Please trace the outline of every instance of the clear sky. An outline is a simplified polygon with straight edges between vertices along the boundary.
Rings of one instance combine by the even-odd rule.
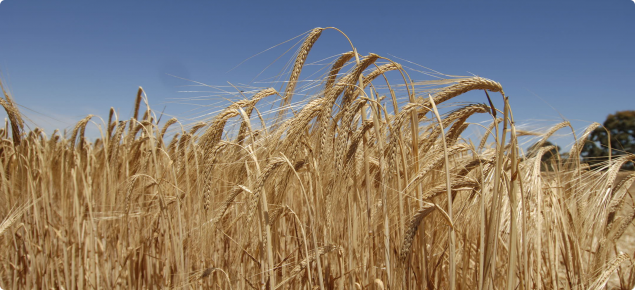
[[[296,42],[291,41],[248,60],[254,55],[316,27],[336,27],[345,32],[362,55],[371,52],[394,59],[404,59],[450,75],[478,75],[500,82],[509,96],[517,123],[533,126],[554,125],[566,117],[579,132],[591,122],[603,122],[608,114],[621,110],[635,110],[635,3],[631,0],[443,1],[82,1],[5,0],[0,3],[0,69],[5,86],[9,88],[25,115],[49,132],[55,127],[67,128],[88,114],[96,114],[106,118],[110,107],[115,107],[124,119],[130,117],[137,88],[143,86],[154,109],[186,118],[205,112],[188,113],[188,98],[207,96],[213,93],[183,91],[204,89],[188,86],[194,84],[168,75],[173,75],[211,85],[227,86],[227,82],[245,84],[267,78],[258,74]],[[350,50],[350,45],[342,35],[333,30],[325,31],[309,56],[309,63]],[[486,102],[480,94],[459,101]],[[291,55],[287,53],[277,63],[286,63]],[[425,80],[427,76],[414,74],[414,79]],[[268,69],[269,76],[278,72],[274,69]]]

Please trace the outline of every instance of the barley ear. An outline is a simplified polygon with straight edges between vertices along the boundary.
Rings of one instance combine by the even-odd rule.
[[[10,121],[11,125],[13,141],[14,145],[19,145],[21,138],[21,133],[24,127],[24,122],[22,118],[21,114],[13,100],[10,95],[5,89],[0,79],[0,87],[2,90],[4,97],[4,99],[0,97],[0,104],[6,111]]]
[[[599,276],[590,286],[588,289],[598,290],[603,289],[613,272],[625,261],[629,261],[633,266],[633,262],[627,253],[622,253],[615,258],[609,263],[607,265],[605,269]]]
[[[75,146],[76,139],[79,132],[81,131],[80,138],[80,145],[81,147],[84,139],[84,137],[85,127],[90,119],[94,116],[93,115],[89,115],[77,123],[73,130],[72,135],[70,140],[71,142],[71,150],[73,150]]]
[[[423,219],[436,209],[440,211],[444,219],[452,228],[453,226],[447,213],[440,208],[435,204],[429,203],[425,203],[410,219],[407,224],[407,229],[404,236],[399,255],[399,260],[397,278],[398,283],[403,283],[406,275],[408,275],[409,269],[409,260],[411,253],[413,241],[419,226]]]

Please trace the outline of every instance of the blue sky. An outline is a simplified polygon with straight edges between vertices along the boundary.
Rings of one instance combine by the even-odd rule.
[[[270,50],[265,50],[316,27],[336,27],[344,31],[362,55],[371,52],[397,60],[404,59],[449,75],[478,75],[500,82],[510,97],[515,120],[531,129],[553,125],[567,118],[579,132],[591,122],[603,122],[607,115],[620,110],[635,110],[635,3],[631,0],[519,1],[170,1],[56,1],[4,0],[0,5],[0,69],[5,86],[9,88],[25,115],[49,132],[55,127],[68,128],[89,113],[106,118],[110,107],[116,108],[123,119],[130,117],[137,88],[143,86],[153,108],[186,120],[213,111],[212,107],[189,111],[196,108],[188,98],[209,96],[213,93],[183,91],[201,90],[187,81],[169,76],[173,75],[211,85],[221,86],[263,80],[279,72],[279,68],[289,60],[293,50],[260,75],[258,74],[296,42],[292,41]],[[342,35],[331,29],[323,33],[307,60],[312,62],[350,50],[350,45]],[[456,101],[486,102],[482,94],[468,95]],[[421,80],[431,79],[425,75],[413,73],[413,78]],[[196,104],[215,103],[213,96]]]

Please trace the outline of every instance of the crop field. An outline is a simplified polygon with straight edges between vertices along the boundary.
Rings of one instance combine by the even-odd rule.
[[[122,119],[112,108],[100,128],[101,138],[87,138],[86,127],[98,117],[88,116],[78,122],[72,131],[47,135],[40,129],[27,130],[15,101],[5,89],[0,102],[9,117],[0,131],[0,288],[8,289],[462,289],[632,289],[635,284],[633,225],[635,205],[630,188],[635,180],[635,173],[619,171],[622,165],[635,160],[635,155],[613,156],[610,160],[591,167],[578,158],[585,141],[597,123],[578,133],[567,159],[555,153],[547,162],[541,157],[555,148],[546,141],[559,130],[573,130],[568,122],[557,123],[543,133],[517,130],[511,105],[500,83],[480,77],[459,77],[415,82],[401,64],[375,54],[359,55],[354,47],[333,60],[313,84],[318,93],[295,103],[307,57],[325,28],[315,28],[300,43],[284,86],[246,93],[203,123],[183,124],[152,110],[142,88],[137,91],[132,118]],[[454,97],[470,92],[482,97],[446,108]],[[466,129],[479,125],[485,136],[465,138]],[[536,150],[525,152],[521,144],[525,138],[534,138]],[[468,122],[478,114],[490,119],[485,125]],[[261,103],[279,101],[279,106],[264,112]]]

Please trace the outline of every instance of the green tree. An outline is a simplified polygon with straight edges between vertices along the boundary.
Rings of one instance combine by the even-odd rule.
[[[635,111],[630,110],[628,111],[619,111],[614,114],[609,115],[605,121],[603,127],[599,127],[590,134],[581,152],[584,162],[591,164],[602,162],[607,160],[609,153],[609,148],[611,148],[611,155],[614,156],[630,153],[635,155]],[[633,170],[633,162],[629,162],[623,166],[623,169]]]

